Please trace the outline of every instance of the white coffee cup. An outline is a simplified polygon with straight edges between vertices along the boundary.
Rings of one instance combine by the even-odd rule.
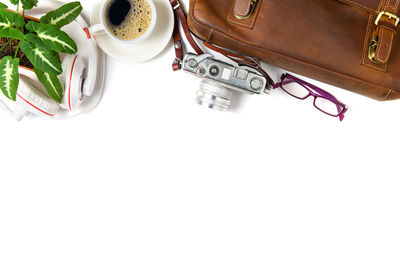
[[[102,5],[100,13],[100,24],[94,25],[89,28],[89,32],[93,35],[98,35],[106,33],[110,37],[115,40],[121,42],[125,44],[131,44],[139,42],[144,40],[148,38],[151,34],[155,27],[157,19],[157,12],[153,0],[146,0],[149,4],[151,8],[152,12],[152,20],[150,25],[146,32],[141,36],[138,38],[130,40],[127,40],[118,38],[114,35],[112,33],[107,25],[107,9],[110,4],[116,0],[105,0]]]

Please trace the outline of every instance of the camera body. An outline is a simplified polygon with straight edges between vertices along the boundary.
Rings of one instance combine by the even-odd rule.
[[[207,54],[199,55],[188,53],[184,58],[182,64],[182,70],[186,72],[202,79],[197,95],[197,103],[201,105],[207,106],[212,109],[223,111],[229,108],[234,91],[251,94],[259,94],[263,93],[268,84],[265,77],[242,67],[237,67],[222,61],[217,60],[211,55]]]

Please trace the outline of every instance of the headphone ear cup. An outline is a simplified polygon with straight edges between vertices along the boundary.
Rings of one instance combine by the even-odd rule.
[[[84,62],[82,58],[78,55],[66,55],[62,63],[63,73],[60,77],[60,81],[64,81],[65,86],[64,90],[63,107],[71,111],[76,110],[81,104],[83,100],[83,84],[85,77],[86,71],[86,67]]]
[[[19,83],[18,91],[17,96],[17,102],[20,107],[36,115],[41,116],[48,116],[52,117],[56,115],[60,108],[59,104],[55,101],[43,93],[33,85],[29,82],[29,78],[21,75]]]

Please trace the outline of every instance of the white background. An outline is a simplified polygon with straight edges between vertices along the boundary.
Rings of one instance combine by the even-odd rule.
[[[171,47],[155,59],[143,64],[125,64],[109,58],[105,96],[98,108],[92,113],[67,121],[36,119],[16,123],[4,113],[0,113],[1,128],[0,165],[0,267],[52,266],[172,266],[176,267],[235,266],[308,266],[391,267],[400,265],[400,219],[399,142],[400,102],[381,103],[338,89],[319,84],[351,107],[343,123],[314,110],[312,101],[299,101],[277,91],[268,96],[237,96],[236,107],[231,112],[220,113],[197,106],[193,101],[199,80],[183,73],[172,73],[170,64],[174,56]],[[88,15],[95,0],[84,0],[84,13]],[[281,71],[271,68],[274,78],[278,78]]]

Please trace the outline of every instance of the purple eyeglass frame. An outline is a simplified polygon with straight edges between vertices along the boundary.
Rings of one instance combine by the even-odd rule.
[[[336,99],[333,95],[326,91],[318,87],[296,77],[290,74],[286,73],[287,74],[282,74],[281,78],[281,82],[275,84],[273,89],[280,88],[285,92],[293,97],[298,98],[296,99],[304,100],[312,96],[314,97],[314,107],[323,113],[333,117],[339,117],[340,121],[343,121],[344,115],[348,110],[346,105]],[[291,82],[295,82],[302,86],[309,91],[308,95],[302,98],[301,98],[290,93],[289,91],[285,90],[283,85],[291,83]],[[330,101],[336,105],[339,113],[337,115],[331,114],[323,110],[316,105],[317,98],[323,98]],[[286,78],[289,82],[284,83]],[[314,93],[312,90],[313,90],[319,94]]]

